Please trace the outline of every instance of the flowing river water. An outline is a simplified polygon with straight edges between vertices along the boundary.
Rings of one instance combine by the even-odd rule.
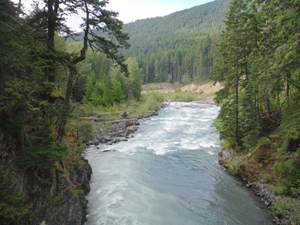
[[[88,207],[88,218],[87,225],[267,225],[272,224],[266,209],[259,203],[256,197],[237,180],[228,174],[218,163],[218,154],[221,150],[219,136],[212,124],[218,113],[218,106],[192,103],[172,103],[167,107],[159,111],[159,116],[143,120],[135,136],[127,142],[121,142],[110,146],[102,145],[98,147],[93,146],[88,149],[87,157],[93,169],[91,185],[91,191],[87,198],[89,202]],[[114,151],[106,152],[101,152],[108,149]]]

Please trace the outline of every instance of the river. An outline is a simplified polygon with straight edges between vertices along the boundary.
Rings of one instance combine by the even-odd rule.
[[[221,150],[219,136],[212,124],[218,113],[219,108],[215,106],[195,103],[171,103],[169,106],[159,111],[159,116],[148,119],[142,120],[135,137],[126,142],[121,142],[110,146],[102,145],[98,147],[94,146],[90,147],[87,152],[87,157],[93,169],[91,184],[91,191],[87,197],[88,201],[88,218],[87,225],[267,225],[272,224],[266,209],[260,204],[255,196],[237,180],[228,174],[218,163],[218,154]],[[104,150],[114,150],[109,152],[101,152]]]

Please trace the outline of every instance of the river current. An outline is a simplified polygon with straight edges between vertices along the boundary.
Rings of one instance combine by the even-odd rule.
[[[254,195],[237,180],[228,174],[218,163],[219,158],[218,154],[221,150],[219,136],[212,124],[218,113],[219,108],[212,105],[189,103],[171,103],[169,106],[159,111],[159,116],[153,117],[141,121],[139,128],[134,137],[127,142],[121,142],[111,146],[103,145],[90,147],[87,152],[87,157],[93,169],[91,185],[91,191],[87,197],[88,201],[88,218],[87,225],[272,225],[270,218],[266,210],[258,201]],[[105,150],[114,150],[109,152],[102,152]]]

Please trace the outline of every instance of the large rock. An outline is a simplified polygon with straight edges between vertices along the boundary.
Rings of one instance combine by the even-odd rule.
[[[129,126],[131,127],[127,127],[126,131],[128,132],[126,132],[127,136],[128,136],[128,135],[133,133],[137,131],[138,129],[138,127],[136,126]]]
[[[123,141],[127,141],[127,138],[123,137],[114,137],[111,141],[110,143],[112,144],[117,143]]]
[[[108,136],[102,136],[98,138],[98,141],[101,143],[106,143],[112,140],[112,137]]]

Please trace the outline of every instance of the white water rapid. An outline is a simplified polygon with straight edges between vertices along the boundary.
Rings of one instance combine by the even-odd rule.
[[[220,142],[218,134],[212,124],[218,113],[218,106],[190,103],[171,103],[169,106],[159,111],[159,116],[148,119],[142,120],[135,137],[126,142],[121,142],[111,146],[103,145],[90,147],[87,152],[87,157],[93,169],[91,185],[91,191],[87,198],[89,202],[88,207],[88,218],[87,225],[268,225],[272,224],[267,212],[248,189],[243,186],[240,182],[231,176],[218,164],[220,148]],[[108,152],[101,152],[104,150],[116,150]]]

